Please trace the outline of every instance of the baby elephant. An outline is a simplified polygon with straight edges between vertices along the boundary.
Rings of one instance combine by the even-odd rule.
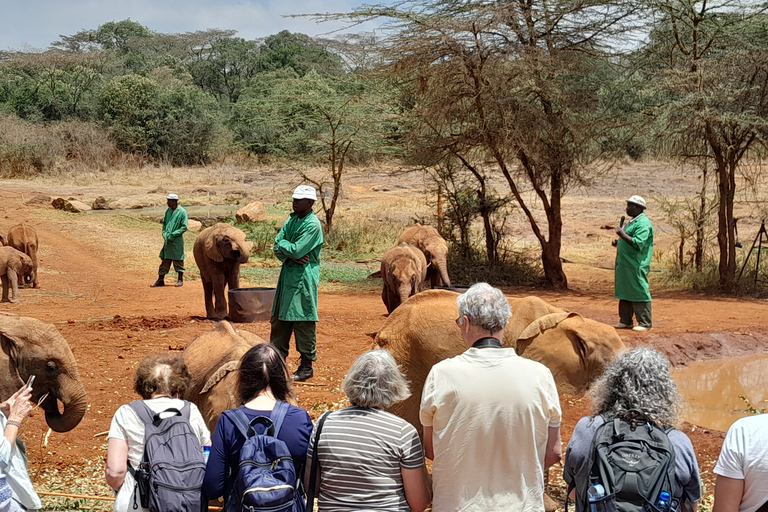
[[[427,261],[422,251],[418,247],[404,243],[388,250],[381,259],[381,275],[383,282],[382,299],[390,314],[403,302],[423,289],[425,283],[427,271]]]
[[[204,291],[206,318],[220,320],[227,316],[227,305],[225,293],[225,288],[234,289],[239,287],[240,264],[247,262],[253,243],[247,240],[244,232],[226,223],[218,223],[201,232],[194,243],[193,252],[195,261],[199,269]]]
[[[38,239],[36,230],[32,227],[23,222],[10,228],[7,237],[5,245],[13,247],[29,256],[33,262],[34,278],[32,282],[32,286],[38,288],[38,261],[37,257],[38,247]],[[20,275],[19,285],[27,284],[22,283]]]
[[[0,278],[2,281],[2,302],[18,302],[18,289],[19,277],[26,284],[33,283],[35,275],[33,263],[30,257],[22,252],[12,247],[4,246],[0,248]],[[12,290],[12,294],[9,300],[9,286]]]

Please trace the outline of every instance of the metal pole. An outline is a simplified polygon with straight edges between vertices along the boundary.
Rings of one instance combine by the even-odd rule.
[[[763,220],[761,224],[761,227],[758,234],[758,241],[759,239],[758,245],[757,260],[755,274],[755,278],[754,282],[757,284],[761,254],[762,244],[763,235],[766,234],[765,221]]]

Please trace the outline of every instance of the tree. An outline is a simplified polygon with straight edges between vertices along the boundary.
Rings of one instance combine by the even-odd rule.
[[[317,187],[325,217],[325,231],[331,232],[347,162],[355,155],[360,156],[385,150],[383,140],[386,133],[386,103],[381,95],[352,76],[342,77],[323,77],[312,70],[302,77],[285,77],[284,73],[271,75],[271,86],[250,90],[235,108],[235,121],[241,128],[240,135],[248,133],[258,135],[247,146],[255,152],[288,156],[313,164],[324,163],[328,170],[327,176],[317,179],[303,173],[303,178]],[[258,132],[248,131],[257,126]]]
[[[236,103],[243,89],[249,85],[256,74],[260,72],[260,56],[257,43],[240,38],[226,37],[215,37],[195,51],[195,58],[188,64],[188,68],[195,84],[203,90],[212,94],[219,98],[224,98],[230,103]]]
[[[100,95],[100,107],[104,124],[109,127],[120,149],[177,165],[201,164],[208,162],[215,132],[216,120],[213,114],[216,108],[215,100],[195,87],[182,85],[174,87],[163,86],[151,79],[136,75],[126,75],[106,83]]]
[[[659,106],[658,113],[667,126],[664,144],[673,156],[685,161],[697,160],[702,169],[705,180],[708,161],[714,163],[718,214],[717,238],[719,253],[719,280],[722,290],[731,291],[735,284],[736,264],[736,220],[734,216],[734,204],[737,186],[736,171],[748,155],[763,150],[768,130],[768,41],[765,33],[765,4],[724,0],[708,3],[689,0],[663,0],[651,4],[662,17],[646,49],[650,56],[663,56],[663,60],[654,61],[659,88],[665,92],[667,100]],[[699,229],[703,234],[703,214],[707,211],[706,196],[702,192],[699,210]]]
[[[389,72],[405,80],[419,139],[433,138],[433,147],[460,160],[469,172],[501,174],[517,204],[525,214],[541,248],[541,259],[546,280],[556,288],[568,287],[560,258],[562,234],[562,198],[568,187],[582,182],[585,165],[600,155],[595,143],[601,124],[597,114],[599,83],[590,82],[592,65],[618,30],[625,30],[636,6],[617,0],[584,2],[579,0],[551,2],[518,0],[495,2],[471,1],[402,2],[396,7],[379,6],[358,8],[351,16],[355,21],[382,16],[391,19],[391,36],[384,41]]]
[[[321,75],[340,75],[343,70],[341,58],[327,50],[320,44],[307,35],[300,33],[294,33],[284,30],[276,34],[266,37],[260,47],[259,65],[261,70],[267,72],[291,67],[299,76],[303,76],[312,70]]]

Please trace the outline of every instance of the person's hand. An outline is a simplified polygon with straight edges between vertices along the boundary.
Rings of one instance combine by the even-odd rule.
[[[616,234],[621,237],[623,238],[627,238],[628,236],[623,228],[619,228],[616,230]]]
[[[611,244],[613,247],[617,247],[618,243],[618,239],[613,239],[615,240],[612,240]]]
[[[297,259],[293,258],[291,258],[291,260],[300,265],[302,265],[306,264],[309,260],[309,254],[307,254],[302,257]]]
[[[21,421],[28,416],[34,406],[30,400],[32,393],[32,389],[25,385],[23,387],[13,394],[7,402],[9,406],[8,414],[6,415],[9,420]]]

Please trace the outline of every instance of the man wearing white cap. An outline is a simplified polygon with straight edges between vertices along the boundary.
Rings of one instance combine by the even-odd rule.
[[[294,334],[296,347],[301,356],[300,366],[292,376],[295,381],[305,381],[313,376],[312,362],[316,360],[316,324],[318,320],[317,307],[320,253],[323,241],[322,226],[312,210],[313,205],[317,198],[315,189],[307,185],[299,185],[293,193],[293,211],[275,239],[274,252],[278,259],[283,263],[278,281],[272,310],[270,342],[278,348],[284,358],[288,358],[291,334]]]
[[[163,227],[162,231],[164,244],[159,256],[162,260],[159,269],[157,281],[149,286],[154,287],[164,286],[164,276],[169,273],[172,264],[178,275],[176,286],[183,286],[184,263],[185,255],[183,234],[188,228],[188,218],[186,210],[178,204],[178,194],[172,193],[167,196],[167,207],[163,220]]]
[[[636,331],[647,331],[652,328],[651,307],[651,297],[649,289],[648,276],[653,250],[653,226],[644,213],[646,206],[645,199],[638,195],[634,195],[627,200],[626,214],[631,218],[627,225],[616,229],[619,240],[614,240],[613,245],[617,248],[615,264],[615,298],[619,300],[619,310],[620,322],[614,326],[618,329],[632,329]],[[633,327],[633,315],[637,318],[638,325]]]

